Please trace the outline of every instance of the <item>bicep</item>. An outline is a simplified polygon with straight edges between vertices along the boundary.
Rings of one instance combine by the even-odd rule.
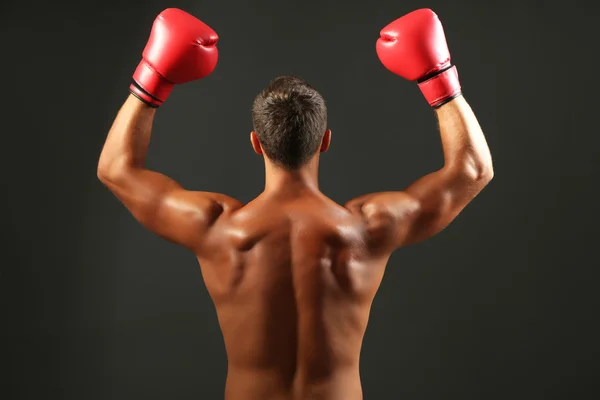
[[[116,182],[107,184],[116,196],[142,225],[154,233],[170,241],[192,249],[200,245],[208,230],[235,201],[225,196],[214,193],[189,191],[170,178],[157,172],[146,170],[130,170]]]

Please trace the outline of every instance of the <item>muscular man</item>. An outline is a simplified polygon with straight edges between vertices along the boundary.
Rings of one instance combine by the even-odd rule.
[[[387,261],[394,250],[428,238],[444,229],[492,178],[492,163],[487,144],[474,114],[462,96],[456,68],[452,66],[441,23],[430,9],[414,11],[383,28],[376,51],[383,64],[394,73],[416,82],[437,115],[445,157],[444,167],[415,182],[403,191],[368,194],[340,206],[319,191],[317,178],[320,153],[328,149],[331,139],[324,100],[316,90],[297,77],[277,77],[256,97],[253,107],[254,130],[249,137],[254,150],[264,158],[267,181],[263,192],[247,205],[221,194],[186,190],[166,176],[143,167],[156,108],[168,97],[173,85],[204,77],[214,69],[217,59],[217,35],[211,28],[181,10],[167,9],[157,18],[142,60],[133,77],[130,96],[120,110],[109,133],[99,161],[98,176],[142,224],[151,231],[194,252],[200,264],[205,283],[215,305],[228,356],[228,371],[225,396],[229,400],[312,399],[354,400],[362,398],[359,370],[359,356],[372,302],[381,281]]]

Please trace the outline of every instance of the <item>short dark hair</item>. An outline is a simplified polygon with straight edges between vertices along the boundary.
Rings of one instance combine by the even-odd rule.
[[[287,169],[295,169],[308,162],[319,149],[324,133],[327,128],[327,111],[324,99],[318,92],[302,79],[294,76],[280,76],[272,81],[255,99],[252,108],[253,126],[264,152],[271,161],[280,166]]]

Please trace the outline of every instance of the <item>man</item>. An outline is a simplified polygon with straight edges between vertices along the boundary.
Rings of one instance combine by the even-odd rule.
[[[399,248],[428,238],[445,228],[492,178],[492,159],[479,124],[462,95],[456,68],[451,64],[442,26],[436,15],[429,9],[417,10],[391,23],[383,30],[377,44],[377,54],[388,70],[416,82],[438,117],[445,160],[443,168],[422,178],[403,191],[368,194],[340,206],[319,191],[317,180],[320,153],[327,151],[331,141],[324,100],[316,90],[297,77],[278,77],[256,98],[253,107],[254,130],[249,137],[255,152],[264,156],[266,175],[265,191],[247,205],[217,193],[188,191],[164,175],[143,168],[156,108],[168,97],[173,85],[204,77],[214,69],[217,61],[217,35],[211,28],[180,9],[167,9],[158,16],[130,88],[132,93],[119,112],[106,140],[98,165],[98,177],[147,229],[196,253],[206,285],[216,307],[229,361],[225,398],[230,399],[333,399],[350,400],[362,398],[359,370],[359,356],[373,298],[379,286],[390,254]]]

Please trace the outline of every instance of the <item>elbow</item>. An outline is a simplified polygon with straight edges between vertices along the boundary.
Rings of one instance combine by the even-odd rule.
[[[489,183],[493,178],[494,177],[494,173],[493,166],[490,161],[489,167],[488,165],[484,170],[483,170],[479,176],[480,180],[485,182],[485,184]]]
[[[483,186],[487,185],[494,177],[494,171],[492,162],[491,157],[486,159],[472,159],[465,162],[460,165],[457,169],[460,175],[467,178],[468,180]]]
[[[485,184],[489,183],[493,179],[494,175],[494,171],[493,164],[491,157],[492,156],[488,154],[486,158],[482,160],[478,163],[477,171],[476,180]]]
[[[128,168],[128,164],[126,160],[122,159],[116,159],[108,160],[101,157],[98,164],[97,171],[97,178],[104,184],[108,186],[117,183],[122,180],[127,173]]]
[[[109,165],[108,167],[106,163],[99,162],[97,169],[97,177],[103,184],[108,178]]]
[[[102,183],[107,184],[111,179],[115,173],[114,169],[111,162],[104,160],[101,158],[98,164],[97,171],[97,177]]]

